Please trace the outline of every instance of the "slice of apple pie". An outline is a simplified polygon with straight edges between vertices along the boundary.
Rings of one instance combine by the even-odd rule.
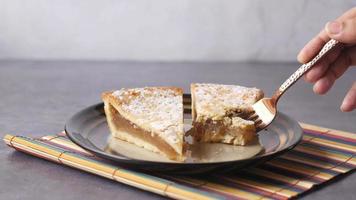
[[[182,89],[173,87],[144,87],[146,88],[122,89],[112,92],[104,92],[102,95],[106,117],[111,133],[114,138],[123,140],[144,148],[151,151],[162,154],[170,159],[180,161],[184,160],[183,149],[184,140],[183,115],[183,93]]]
[[[191,131],[193,137],[195,141],[208,142],[218,142],[236,145],[245,145],[254,139],[256,135],[256,132],[254,122],[244,119],[244,113],[251,111],[252,107],[251,106],[257,101],[263,97],[263,93],[262,90],[255,88],[250,88],[234,85],[206,84],[199,84],[191,84],[192,104],[193,132]]]

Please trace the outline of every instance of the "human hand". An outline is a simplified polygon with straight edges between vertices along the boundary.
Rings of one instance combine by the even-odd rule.
[[[324,94],[331,88],[337,78],[338,79],[351,66],[356,64],[356,7],[354,7],[335,20],[327,23],[322,31],[315,37],[305,45],[298,55],[298,62],[305,63],[309,61],[316,55],[326,42],[327,42],[331,39],[335,39],[343,44],[336,47],[327,55],[323,58],[312,68],[304,75],[304,78],[307,82],[314,83],[313,91],[318,94]],[[356,81],[355,81],[346,95],[340,108],[343,112],[351,111],[356,109]]]

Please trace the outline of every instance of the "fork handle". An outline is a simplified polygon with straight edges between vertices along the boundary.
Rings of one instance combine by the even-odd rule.
[[[291,75],[279,88],[274,94],[272,98],[274,101],[276,104],[281,95],[283,95],[286,90],[291,86],[301,77],[311,68],[313,67],[315,63],[319,61],[325,54],[339,43],[339,42],[333,39],[331,39],[331,40],[327,42],[316,56],[309,62],[305,64],[304,64]]]

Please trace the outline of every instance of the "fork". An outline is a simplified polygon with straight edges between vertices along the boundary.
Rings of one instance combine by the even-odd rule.
[[[309,62],[299,67],[275,92],[271,98],[264,98],[258,101],[252,105],[253,110],[247,114],[247,119],[254,121],[255,125],[257,131],[264,129],[273,121],[277,114],[277,105],[278,101],[283,94],[301,77],[310,69],[326,54],[334,47],[340,42],[333,39],[327,42],[316,56]]]

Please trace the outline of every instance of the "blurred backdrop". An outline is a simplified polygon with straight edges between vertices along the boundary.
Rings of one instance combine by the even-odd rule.
[[[30,59],[107,60],[174,61],[295,61],[299,49],[329,21],[356,5],[356,0],[320,0],[316,1],[298,0],[238,0],[182,0],[178,1],[156,0],[149,1],[139,0],[39,0],[35,1],[15,0],[0,0],[0,59]]]

